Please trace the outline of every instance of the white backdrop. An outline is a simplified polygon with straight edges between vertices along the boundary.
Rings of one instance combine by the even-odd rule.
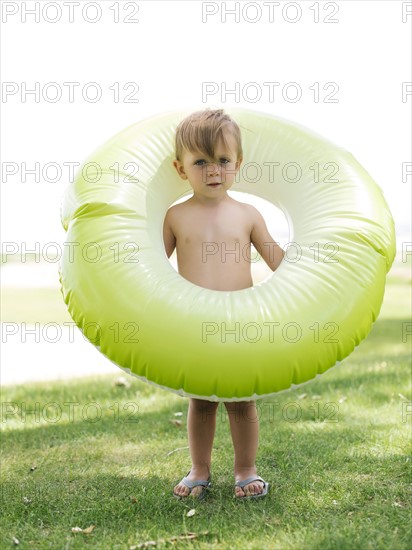
[[[2,207],[2,240],[31,243],[64,242],[64,232],[60,225],[59,211],[61,196],[71,176],[67,163],[79,163],[103,142],[123,128],[147,116],[178,108],[239,106],[268,112],[303,124],[352,152],[382,188],[396,222],[399,243],[410,225],[411,176],[402,178],[402,164],[411,161],[410,121],[412,98],[410,51],[412,11],[411,2],[389,1],[294,2],[222,2],[143,0],[137,1],[43,2],[2,1],[2,8]],[[22,182],[25,168],[33,170],[37,162],[39,177],[28,172]],[[58,163],[61,175],[51,166],[44,172],[49,163]],[[217,93],[205,95],[205,83]],[[101,100],[93,102],[96,90],[101,90]],[[36,94],[26,93],[37,88]]]

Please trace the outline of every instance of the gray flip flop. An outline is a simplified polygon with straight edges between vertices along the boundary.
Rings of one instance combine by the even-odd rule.
[[[260,481],[264,484],[262,492],[257,494],[244,496],[245,497],[237,497],[235,494],[234,497],[235,498],[239,500],[248,499],[260,498],[266,496],[268,492],[269,487],[269,483],[265,481],[262,477],[258,476],[252,476],[244,480],[236,482],[235,485],[243,489],[248,484],[253,482],[254,481]]]
[[[202,480],[190,481],[187,477],[183,477],[181,482],[191,490],[187,496],[177,495],[173,493],[173,496],[179,499],[183,500],[190,497],[192,489],[197,486],[203,486],[204,490],[198,496],[193,498],[197,500],[202,500],[206,496],[207,490],[212,487],[210,476],[208,480]],[[190,471],[186,474],[189,475]]]

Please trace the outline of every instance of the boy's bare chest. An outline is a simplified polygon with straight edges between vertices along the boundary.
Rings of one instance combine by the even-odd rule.
[[[239,242],[244,244],[250,242],[250,227],[243,218],[235,215],[209,217],[201,216],[195,216],[191,219],[180,225],[179,235],[181,243],[186,245],[195,244],[202,242],[221,242],[232,243]]]

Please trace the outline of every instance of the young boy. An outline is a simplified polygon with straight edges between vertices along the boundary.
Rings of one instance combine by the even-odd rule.
[[[178,126],[176,132],[176,158],[174,165],[180,177],[188,181],[193,189],[193,196],[184,202],[170,207],[165,218],[163,235],[166,253],[169,258],[176,246],[178,270],[181,276],[202,287],[220,291],[231,291],[243,289],[253,286],[250,262],[250,243],[254,245],[273,272],[283,260],[284,252],[272,238],[260,213],[251,205],[234,200],[226,193],[234,181],[243,158],[240,128],[222,109],[195,112],[183,120]],[[229,418],[234,451],[235,498],[264,496],[269,486],[257,473],[255,463],[258,441],[258,420],[255,401],[225,402]],[[203,498],[210,483],[211,455],[216,423],[217,402],[190,398],[187,423],[189,446],[192,462],[191,470],[174,489],[174,495],[181,498],[189,496]],[[203,256],[203,243],[217,243],[219,247],[224,246],[226,251],[233,251],[237,248],[244,252],[240,255],[225,253],[223,262],[221,253],[208,256],[206,262]]]

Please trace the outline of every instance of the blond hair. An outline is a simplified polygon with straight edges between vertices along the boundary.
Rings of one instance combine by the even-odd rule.
[[[217,140],[221,137],[225,145],[228,145],[224,135],[228,130],[235,139],[236,143],[238,159],[243,157],[240,128],[234,120],[221,109],[213,110],[208,109],[201,111],[197,111],[188,116],[180,122],[176,129],[175,144],[175,148],[176,160],[182,161],[183,150],[192,151],[198,151],[214,159],[214,151]]]

